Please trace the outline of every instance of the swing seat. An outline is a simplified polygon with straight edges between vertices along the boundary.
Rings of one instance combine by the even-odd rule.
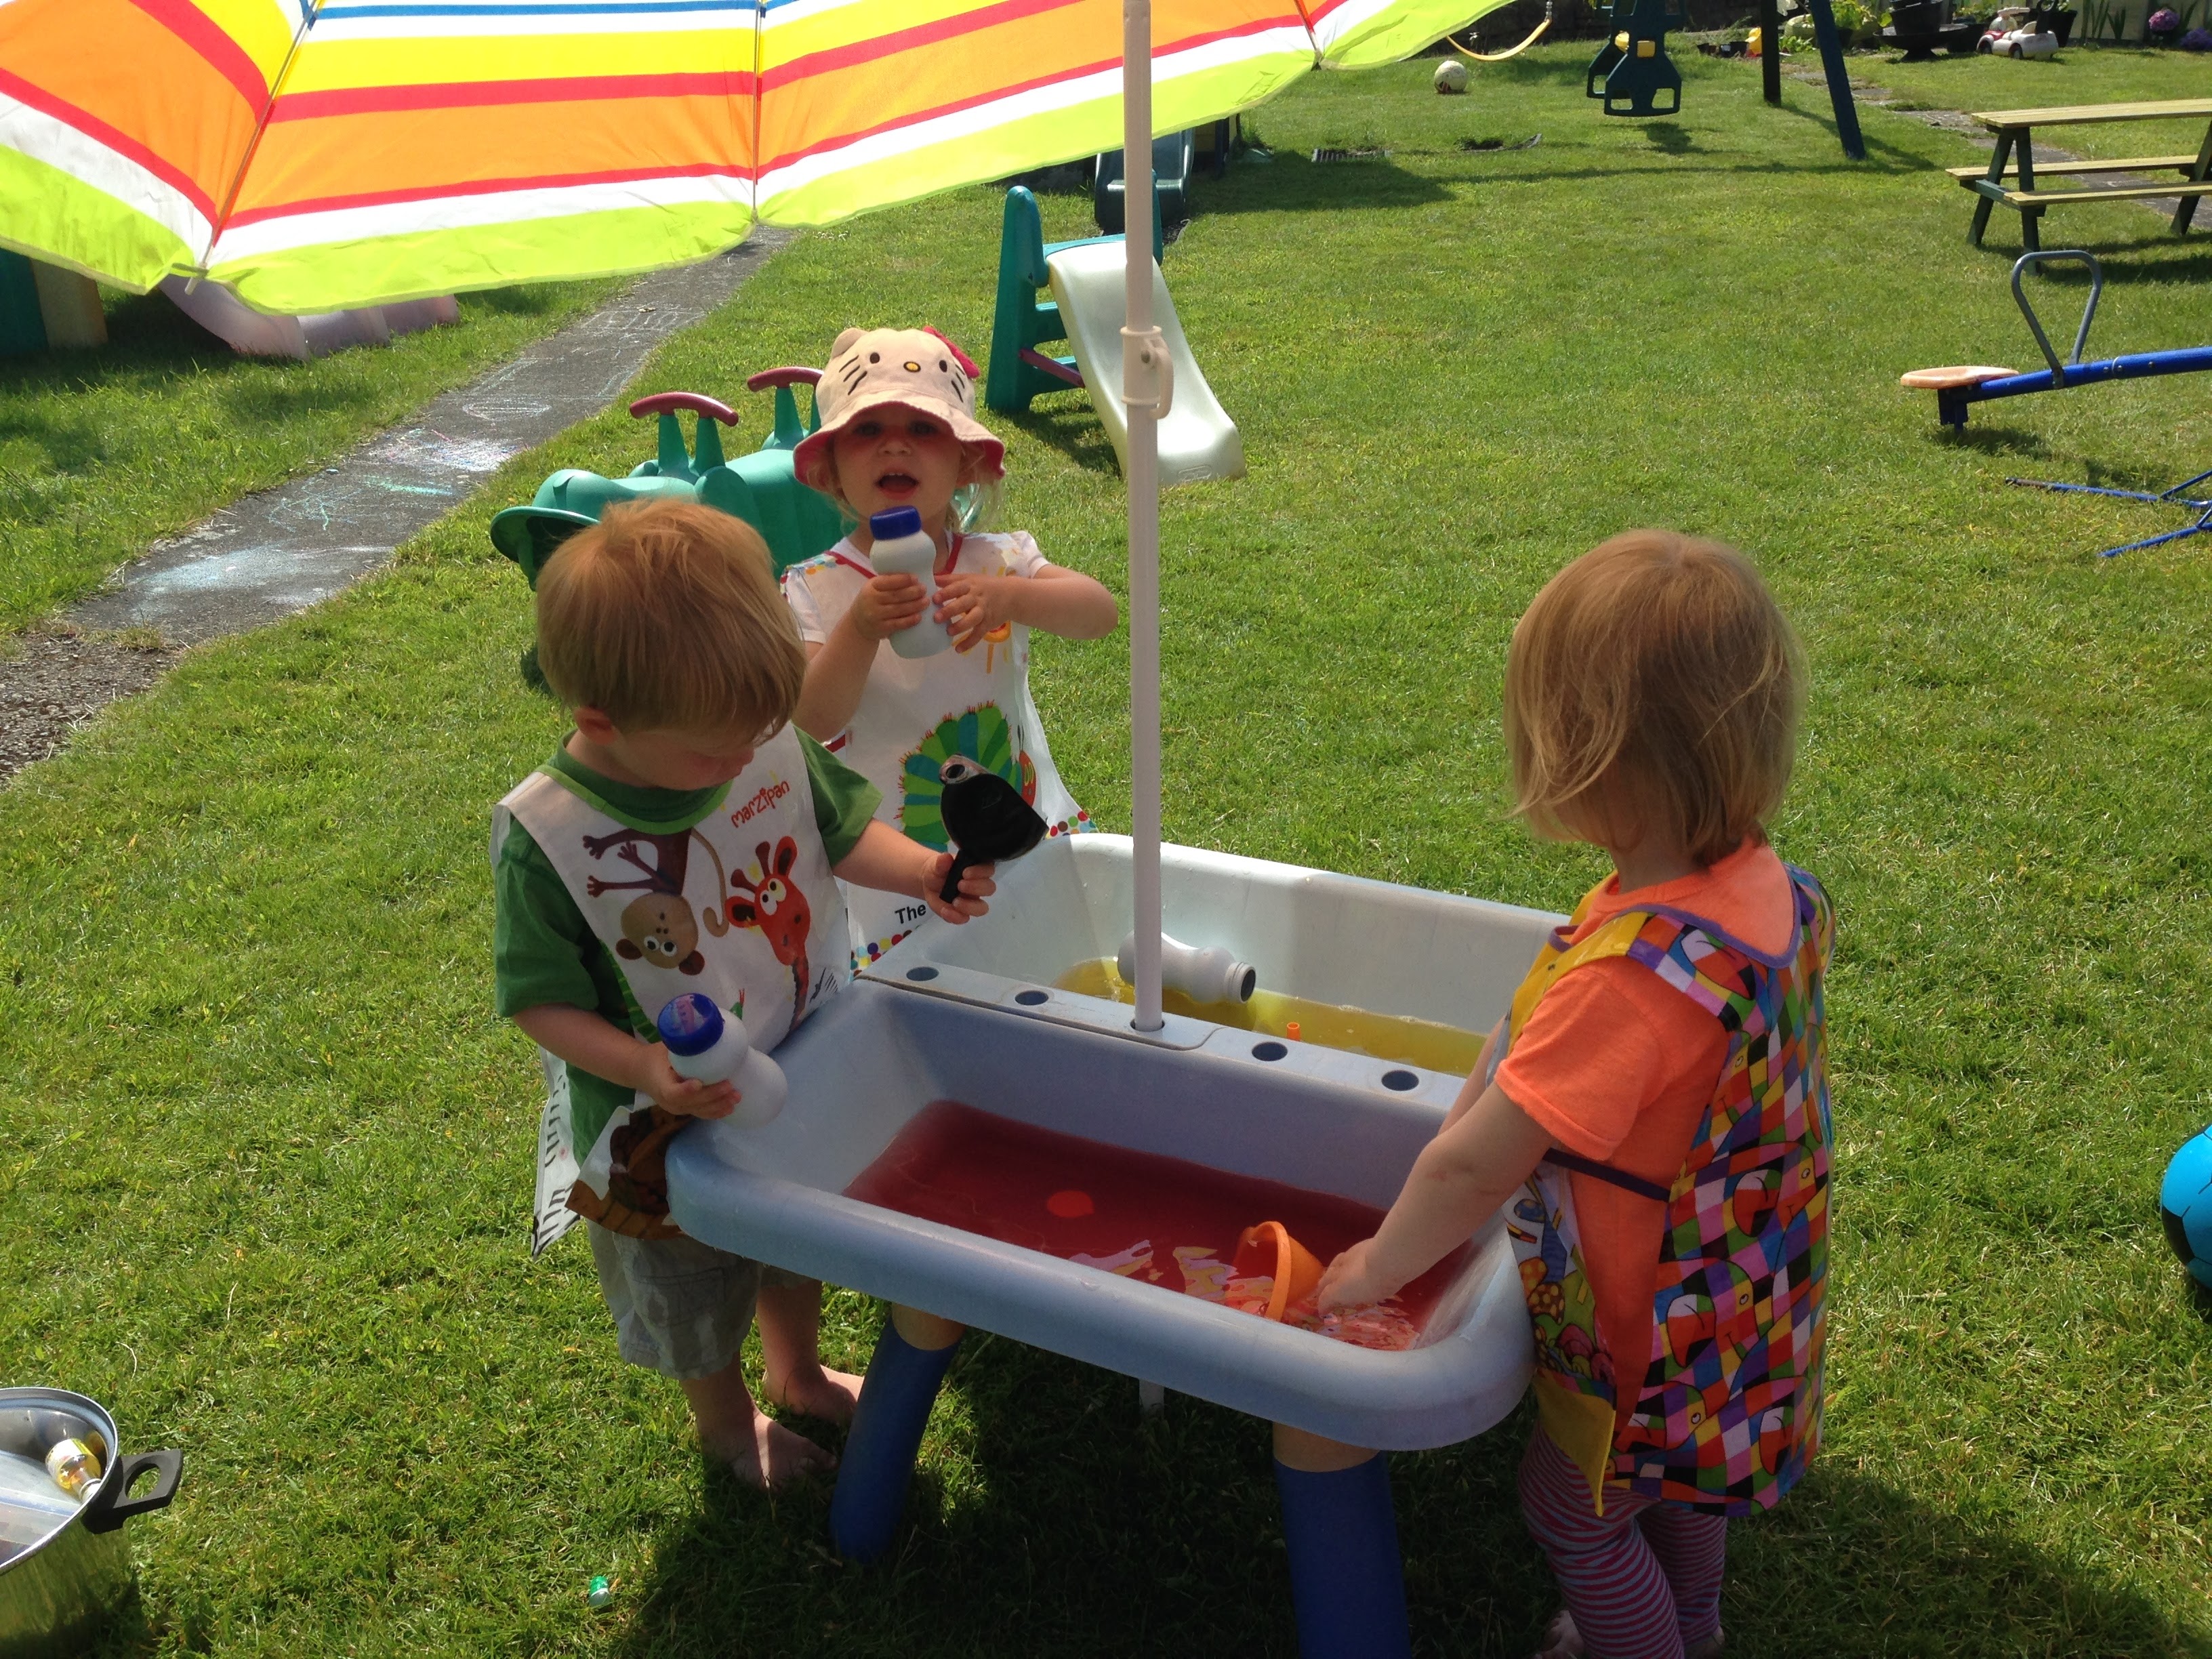
[[[1906,373],[1900,377],[1900,385],[1905,388],[1949,391],[1977,386],[1987,381],[2011,377],[2020,372],[2009,368],[1979,365],[1959,365],[1923,368]]]

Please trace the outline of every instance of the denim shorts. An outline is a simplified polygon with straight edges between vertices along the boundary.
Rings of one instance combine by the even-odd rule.
[[[640,1240],[586,1224],[604,1298],[616,1325],[622,1358],[678,1380],[695,1380],[720,1373],[738,1358],[752,1323],[759,1289],[811,1283],[809,1279],[680,1236],[663,1240]]]

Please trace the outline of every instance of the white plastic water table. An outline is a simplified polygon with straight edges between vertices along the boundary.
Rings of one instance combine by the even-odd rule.
[[[1412,1349],[1360,1348],[1176,1291],[843,1197],[843,1191],[918,1110],[945,1098],[1049,1129],[1387,1207],[1458,1091],[1462,1078],[1170,1013],[1160,1033],[1135,1033],[1127,1005],[1054,988],[1075,964],[1115,955],[1130,915],[1130,842],[1116,836],[1055,838],[1002,871],[991,915],[962,928],[932,921],[859,977],[776,1052],[791,1080],[791,1105],[764,1129],[708,1125],[678,1138],[669,1158],[671,1209],[684,1231],[708,1243],[1341,1442],[1395,1450],[1443,1446],[1484,1431],[1510,1413],[1526,1387],[1532,1349],[1524,1301],[1503,1224],[1490,1222]],[[1227,946],[1257,968],[1264,988],[1481,1031],[1495,1023],[1557,916],[1510,906],[1170,845],[1163,858],[1166,931],[1182,940]]]

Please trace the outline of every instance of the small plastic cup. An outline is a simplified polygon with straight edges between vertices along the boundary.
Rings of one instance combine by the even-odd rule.
[[[1323,1263],[1291,1237],[1281,1223],[1270,1220],[1245,1230],[1240,1237],[1231,1270],[1237,1277],[1272,1276],[1273,1284],[1265,1317],[1280,1322],[1291,1305],[1313,1297],[1323,1273]]]

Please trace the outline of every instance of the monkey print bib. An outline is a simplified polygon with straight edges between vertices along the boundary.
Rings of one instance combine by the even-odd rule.
[[[1013,784],[1056,835],[1089,830],[1091,821],[1061,784],[1029,690],[1030,629],[1011,623],[992,631],[968,652],[949,649],[923,659],[902,658],[887,641],[879,644],[861,699],[845,732],[826,745],[883,793],[876,817],[935,851],[949,850],[950,843],[939,810],[945,762],[963,756]],[[849,540],[785,574],[786,591],[803,623],[834,628],[875,573]],[[927,913],[919,901],[876,890],[848,888],[855,960],[865,966],[915,927]],[[1020,574],[1042,560],[1027,536],[976,533],[958,541],[949,574]]]
[[[657,1015],[675,995],[699,991],[742,1018],[753,1045],[773,1050],[812,1008],[836,990],[850,970],[846,915],[815,820],[811,781],[798,737],[789,727],[761,746],[747,769],[716,793],[696,821],[641,822],[623,817],[574,780],[540,769],[507,794],[495,817],[494,857],[509,822],[520,822],[551,862],[594,933],[620,964],[635,1034],[655,1042]],[[690,1121],[667,1114],[641,1091],[629,1107],[617,1110],[587,1147],[575,1146],[565,1109],[566,1090],[554,1090],[541,1133],[541,1170],[577,1168],[565,1191],[550,1189],[541,1175],[538,1237],[549,1239],[549,1207],[566,1209],[635,1237],[671,1237],[664,1161],[666,1142]]]

